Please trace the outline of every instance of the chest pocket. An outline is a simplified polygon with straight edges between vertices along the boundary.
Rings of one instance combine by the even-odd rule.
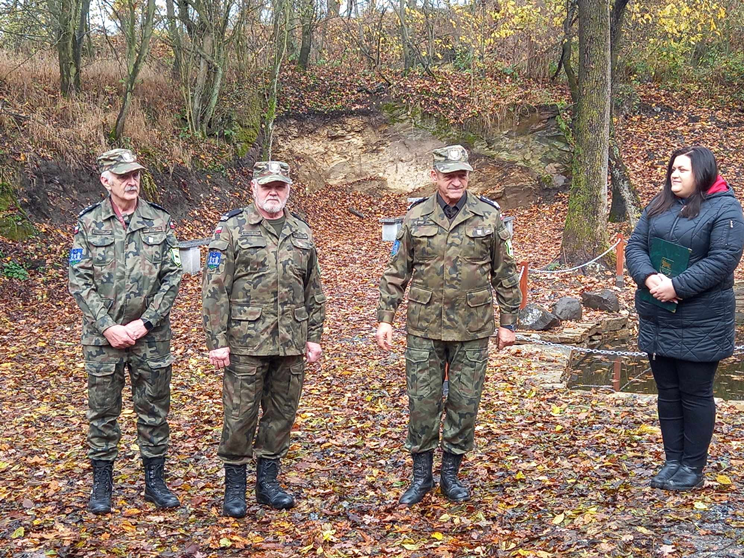
[[[237,245],[238,249],[237,259],[240,264],[250,271],[257,271],[268,267],[268,255],[266,251],[267,241],[261,234],[254,235],[242,235],[238,237]]]
[[[164,245],[166,238],[166,233],[162,231],[149,232],[147,231],[141,231],[143,252],[148,261],[156,264],[161,262],[165,246]]]
[[[292,262],[294,266],[303,277],[307,273],[311,252],[313,245],[312,241],[308,238],[303,238],[295,236],[291,236],[292,252]]]
[[[88,241],[90,248],[92,262],[94,266],[105,266],[112,262],[115,256],[115,248],[114,243],[115,239],[113,235],[96,235],[94,234],[89,236]]]
[[[490,260],[490,248],[493,241],[493,236],[494,230],[492,226],[488,225],[483,225],[479,226],[473,226],[469,227],[465,230],[467,241],[463,247],[463,257],[472,261],[485,262]]]
[[[435,225],[420,225],[412,227],[411,232],[413,247],[413,256],[414,262],[429,260],[435,258],[438,253],[436,238],[439,228]]]

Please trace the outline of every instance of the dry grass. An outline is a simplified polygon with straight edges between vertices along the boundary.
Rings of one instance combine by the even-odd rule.
[[[82,73],[83,92],[67,100],[59,94],[59,71],[55,56],[51,53],[38,53],[31,57],[0,51],[0,134],[22,151],[40,157],[59,159],[76,168],[91,164],[97,154],[112,147],[108,138],[119,112],[122,69],[118,61],[111,59],[98,59],[84,65]],[[179,131],[176,116],[181,107],[182,99],[178,88],[166,71],[147,65],[141,72],[127,119],[122,145],[130,145],[139,152],[151,154],[149,158],[163,167],[172,167],[176,164],[190,165],[195,145],[186,146],[178,137]]]

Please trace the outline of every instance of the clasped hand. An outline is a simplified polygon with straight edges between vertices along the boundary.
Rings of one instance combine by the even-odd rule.
[[[142,320],[138,319],[133,321],[126,325],[115,325],[105,330],[103,334],[109,342],[111,346],[117,349],[122,349],[133,346],[139,338],[144,337],[148,332]]]
[[[679,301],[671,279],[663,274],[660,273],[649,276],[646,280],[646,285],[653,297],[662,302],[669,302],[678,303]]]

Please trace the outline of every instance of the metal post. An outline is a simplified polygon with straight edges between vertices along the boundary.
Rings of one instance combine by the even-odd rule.
[[[519,265],[521,270],[520,274],[520,278],[519,285],[522,297],[522,300],[520,305],[520,309],[526,308],[527,302],[527,293],[528,271],[528,261],[522,261]]]
[[[626,243],[624,239],[622,233],[617,236],[619,240],[616,249],[616,287],[624,287],[624,251]]]

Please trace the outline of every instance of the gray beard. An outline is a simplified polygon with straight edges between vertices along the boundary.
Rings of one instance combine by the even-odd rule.
[[[270,214],[276,214],[281,213],[286,205],[286,200],[282,201],[277,201],[269,200],[258,204],[261,209]]]

